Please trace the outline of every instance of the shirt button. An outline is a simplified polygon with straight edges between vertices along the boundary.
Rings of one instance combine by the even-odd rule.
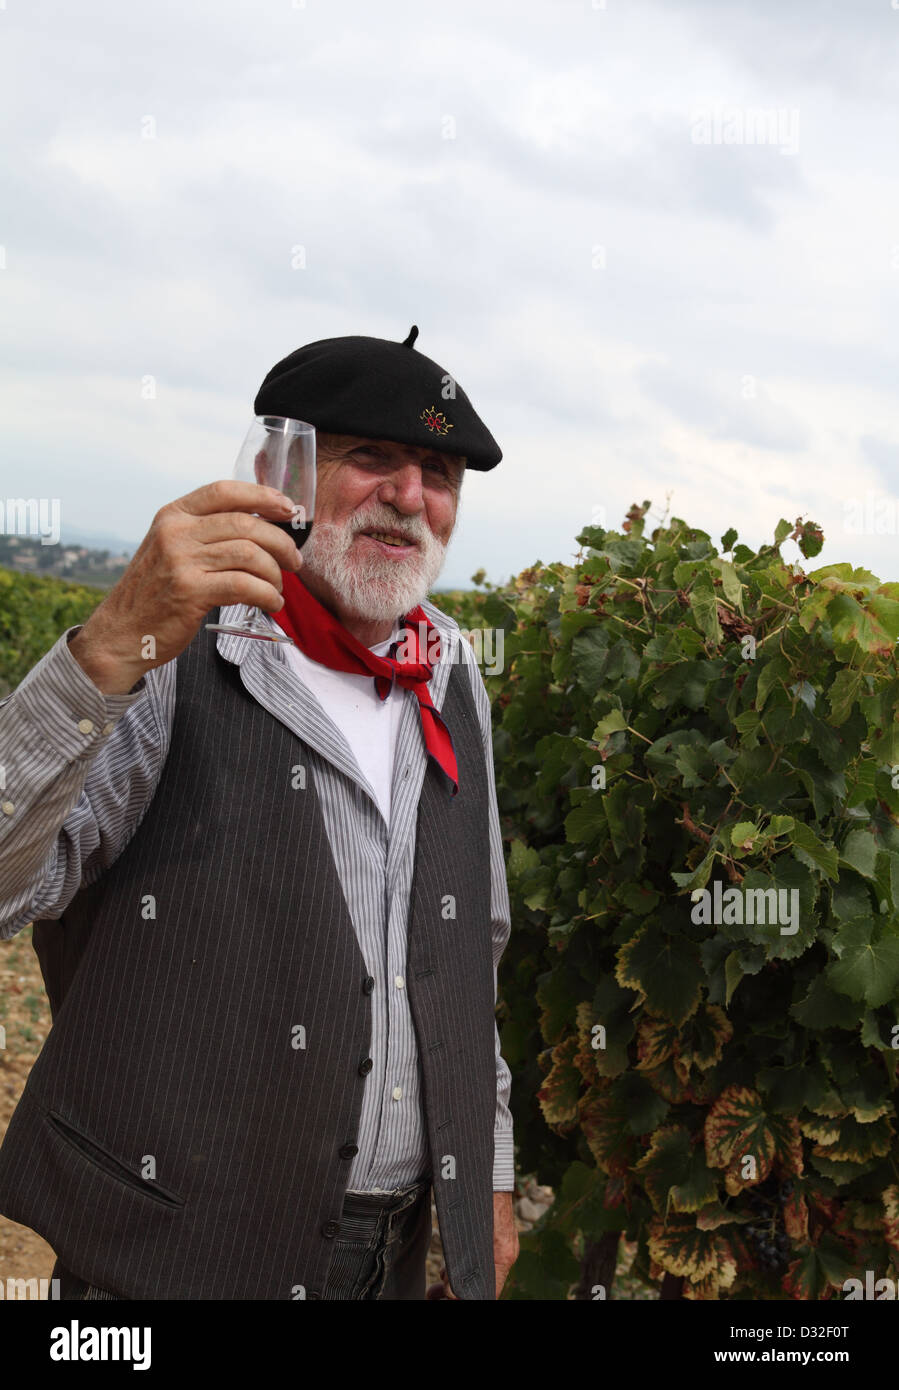
[[[114,723],[110,721],[104,724],[101,731],[103,735],[107,735],[111,734],[114,728]]]
[[[12,815],[15,809],[14,803],[8,800],[7,800],[2,803],[2,807],[0,807],[5,815]]]
[[[400,975],[395,976],[395,984],[398,989],[404,989],[404,978]]]
[[[90,734],[93,730],[94,726],[91,720],[83,719],[78,722],[77,727],[82,734]]]
[[[373,1062],[371,1058],[365,1058],[360,1064],[358,1070],[360,1076],[365,1076],[373,1069]]]
[[[402,1087],[396,1086],[393,1090],[392,1095],[394,1100],[398,1100],[402,1098]]]

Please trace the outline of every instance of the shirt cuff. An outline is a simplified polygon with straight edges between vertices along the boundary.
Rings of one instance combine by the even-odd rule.
[[[497,1192],[504,1191],[513,1192],[515,1184],[515,1177],[513,1131],[507,1128],[494,1130],[494,1153],[493,1190]]]
[[[116,720],[145,693],[146,679],[143,675],[130,692],[106,695],[97,688],[69,650],[68,642],[82,627],[78,625],[64,631],[54,645],[23,679],[13,695],[22,714],[65,763],[92,758],[106,737],[112,733]]]

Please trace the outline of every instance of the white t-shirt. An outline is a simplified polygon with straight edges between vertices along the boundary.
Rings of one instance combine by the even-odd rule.
[[[390,823],[392,777],[394,756],[405,695],[415,696],[395,684],[383,701],[378,696],[373,675],[360,675],[334,670],[311,659],[294,644],[284,644],[288,659],[304,684],[311,690],[329,717],[342,733],[360,768],[373,788],[386,824]],[[374,655],[386,656],[392,643],[398,639],[400,630],[397,624],[390,638],[370,648]]]

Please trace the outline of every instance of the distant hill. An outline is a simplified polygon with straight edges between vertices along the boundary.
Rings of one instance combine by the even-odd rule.
[[[0,534],[0,565],[19,573],[29,573],[65,579],[75,583],[108,589],[118,581],[128,564],[136,546],[125,549],[97,548],[72,541],[70,532],[67,541],[49,545],[42,544],[38,537]]]
[[[140,542],[123,539],[120,535],[101,531],[95,532],[64,526],[62,528],[62,544],[68,546],[83,546],[98,550],[106,549],[112,554],[122,554],[133,555]]]

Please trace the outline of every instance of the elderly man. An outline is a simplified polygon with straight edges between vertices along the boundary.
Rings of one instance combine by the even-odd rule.
[[[497,964],[510,934],[484,682],[458,627],[427,600],[453,531],[464,470],[494,468],[501,451],[450,374],[415,349],[415,327],[403,344],[354,336],[308,344],[271,369],[256,398],[255,413],[306,419],[319,432],[315,523],[301,555],[282,523],[293,507],[270,487],[237,481],[217,481],[162,507],[124,576],[83,627],[69,629],[0,708],[0,745],[7,778],[0,829],[0,929],[7,937],[31,921],[54,1020],[0,1148],[0,1212],[39,1231],[55,1249],[63,1297],[144,1299],[423,1299],[433,1186],[446,1264],[430,1296],[495,1300],[516,1257],[509,1081],[494,1021]],[[205,619],[236,620],[255,604],[298,645],[207,633]]]

